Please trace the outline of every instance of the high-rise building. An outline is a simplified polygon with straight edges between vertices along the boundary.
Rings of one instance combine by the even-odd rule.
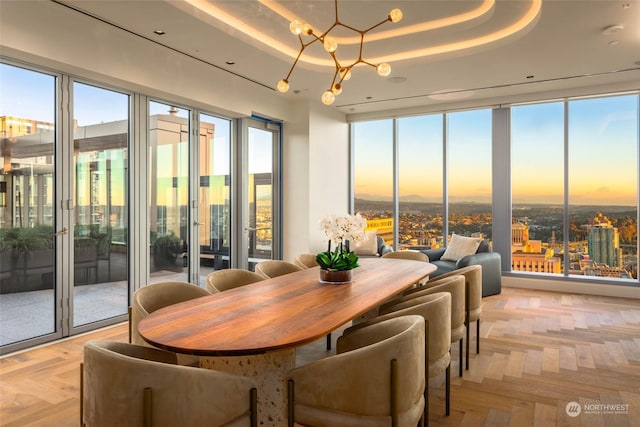
[[[618,229],[612,226],[610,221],[600,213],[594,220],[594,224],[589,226],[587,238],[588,246],[588,250],[591,260],[598,264],[602,264],[613,267],[622,267],[622,256],[619,244],[619,236]]]

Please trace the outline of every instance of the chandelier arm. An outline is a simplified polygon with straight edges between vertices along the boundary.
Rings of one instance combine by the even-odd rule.
[[[391,21],[391,19],[389,17],[384,20],[363,31],[363,33],[366,33],[370,31],[387,22]]]
[[[300,50],[289,71],[285,79],[284,80],[288,81],[290,76],[291,75],[301,56],[306,47],[304,44],[303,45]]]
[[[368,65],[374,68],[377,68],[377,65],[376,65],[364,60],[360,60],[362,61],[358,61],[364,64]]]
[[[314,34],[313,35],[320,40],[323,41],[326,36],[337,26],[340,25],[345,26],[337,21],[326,30],[326,31],[322,33],[319,37]]]

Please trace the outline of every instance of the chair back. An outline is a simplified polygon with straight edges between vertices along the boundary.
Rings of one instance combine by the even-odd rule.
[[[377,323],[337,338],[337,354],[294,369],[289,373],[294,399],[290,404],[294,415],[291,425],[295,422],[304,425],[329,425],[337,427],[344,426],[417,425],[422,417],[424,409],[424,392],[426,385],[424,374],[425,364],[425,339],[424,320],[419,316],[404,316]]]
[[[85,343],[82,382],[82,418],[84,425],[93,427],[130,426],[152,425],[158,427],[215,425],[220,426],[250,425],[252,417],[256,413],[252,400],[255,395],[256,384],[252,378],[211,370],[176,365],[175,354],[156,349],[124,343],[94,340]]]
[[[403,250],[401,251],[389,252],[382,255],[382,258],[405,259],[420,261],[429,262],[428,256],[422,252],[415,250]]]
[[[303,253],[298,255],[297,255],[294,261],[295,264],[304,269],[318,266],[316,259],[316,254],[310,253]]]
[[[465,299],[465,276],[457,275],[442,278],[439,277],[436,279],[428,281],[426,285],[416,288],[411,289],[411,292],[402,297],[381,306],[381,309],[386,311],[388,306],[408,301],[417,297],[442,292],[447,292],[451,294],[451,343],[455,342],[459,340],[463,337],[465,329],[465,312],[466,308]]]
[[[409,315],[419,315],[423,317],[427,323],[428,335],[428,362],[429,366],[428,377],[431,378],[445,371],[450,362],[451,332],[451,294],[444,292],[439,292],[433,294],[421,296],[409,299],[381,309],[379,319],[384,320],[395,317]]]
[[[141,288],[134,292],[131,309],[131,339],[132,343],[142,345],[150,345],[138,334],[138,325],[140,321],[151,313],[159,309],[175,304],[204,296],[211,295],[207,290],[186,282],[160,282]]]
[[[302,268],[297,265],[287,261],[281,260],[266,260],[258,263],[255,267],[255,271],[260,275],[266,279],[276,277],[282,275],[288,274],[302,270]]]
[[[238,287],[264,280],[264,277],[251,271],[242,269],[231,268],[213,271],[207,275],[206,282],[207,290],[212,294],[221,292]]]
[[[468,314],[470,323],[480,318],[482,307],[482,265],[469,265],[438,276],[437,275],[437,280],[455,275],[461,275],[465,277],[466,297],[465,295],[466,310]]]

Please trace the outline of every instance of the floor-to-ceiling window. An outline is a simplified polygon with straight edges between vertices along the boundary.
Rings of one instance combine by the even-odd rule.
[[[353,193],[355,210],[359,211],[368,198],[366,188],[387,188],[386,197],[378,197],[376,203],[386,203],[387,211],[394,221],[398,218],[396,250],[411,247],[434,248],[446,245],[446,237],[456,234],[479,236],[492,241],[496,229],[505,245],[501,250],[502,257],[512,263],[511,271],[532,273],[558,277],[587,278],[621,284],[637,284],[639,145],[639,97],[636,93],[499,107],[508,112],[508,122],[496,121],[491,109],[475,110],[352,123]],[[493,194],[492,184],[493,175],[503,176],[506,170],[509,174],[511,195]],[[511,224],[492,224],[495,210],[511,213]],[[495,150],[506,150],[510,155],[510,163],[491,164]],[[380,176],[387,176],[386,185],[381,184]],[[441,207],[436,206],[438,198],[444,201]],[[369,216],[379,212],[370,207]],[[383,172],[374,177],[373,170]],[[373,155],[368,152],[369,148],[376,150]]]
[[[455,234],[482,238],[491,241],[492,237],[492,190],[491,186],[492,172],[491,156],[492,150],[492,125],[491,110],[487,109],[450,113],[446,115],[447,121],[447,166],[448,236]]]
[[[568,273],[572,275],[596,276],[617,279],[637,278],[638,152],[638,95],[587,99],[569,101],[567,121],[568,131],[567,152],[569,248]]]
[[[231,136],[232,124],[231,120],[219,118],[208,114],[200,114],[199,125],[199,209],[198,232],[200,259],[199,283],[203,285],[207,274],[214,270],[230,268],[231,240]]]
[[[394,244],[394,205],[393,198],[394,194],[393,137],[393,120],[387,120],[377,121],[358,123],[353,124],[351,129],[354,158],[354,211],[360,213],[367,221],[367,229],[376,230],[378,236],[382,237],[386,244]]]
[[[417,116],[395,119],[352,123],[352,133],[354,210],[363,214],[369,222],[384,221],[384,240],[398,249],[418,248],[433,249],[446,246],[449,236],[453,233],[492,240],[491,139],[492,129],[491,110],[484,109],[454,113]]]
[[[56,165],[56,77],[6,64],[0,64],[0,91],[2,98],[0,105],[0,281],[0,345],[7,345],[57,332],[56,311],[58,295],[57,291],[55,258],[56,240],[54,236],[56,223],[54,174]]]
[[[128,149],[129,139],[129,95],[81,83],[75,82],[73,86],[73,155],[74,163],[73,258],[74,262],[73,319],[74,327],[126,314],[129,300],[128,261],[129,199]]]
[[[398,119],[398,202],[399,206],[398,237],[399,250],[411,247],[423,247],[430,248],[442,244],[442,237],[444,232],[443,209],[443,117],[440,113],[435,115],[418,116]]]
[[[0,183],[0,347],[15,348],[73,334],[126,315],[129,302],[127,237],[129,228],[128,193],[129,95],[76,81],[68,77],[52,75],[8,64],[1,64],[2,121],[2,176]],[[57,108],[62,104],[69,105],[68,109]]]
[[[150,277],[152,282],[157,282],[170,280],[189,281],[188,260],[188,248],[190,227],[189,190],[189,147],[190,111],[167,104],[151,101],[149,107],[149,201]]]
[[[564,129],[564,104],[560,102],[546,103],[511,107],[511,183],[512,189],[511,262],[513,271],[539,272],[554,274],[562,273],[562,259],[564,251]]]
[[[511,107],[512,187],[512,270],[573,276],[601,277],[616,280],[637,279],[638,134],[638,95],[625,95],[580,99]]]

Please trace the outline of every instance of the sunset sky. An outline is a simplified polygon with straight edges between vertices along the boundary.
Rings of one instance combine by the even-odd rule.
[[[569,204],[635,205],[637,198],[638,150],[638,95],[627,95],[607,98],[577,100],[569,103],[568,135],[569,139]],[[564,102],[512,107],[512,186],[514,203],[563,203],[564,169]],[[448,115],[449,161],[449,201],[489,202],[491,195],[491,111],[487,109],[452,113]],[[419,196],[428,201],[442,201],[443,147],[443,120],[440,114],[398,119],[400,197]],[[393,124],[391,119],[355,124],[355,162],[356,166],[355,191],[356,196],[388,198],[392,196],[392,144]]]

